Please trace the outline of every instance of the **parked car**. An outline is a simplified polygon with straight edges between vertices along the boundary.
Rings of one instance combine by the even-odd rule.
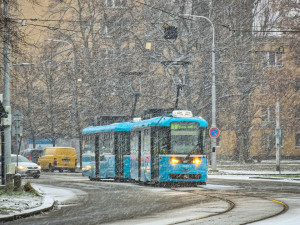
[[[22,151],[21,150],[20,155],[21,155],[25,157],[31,161],[35,163],[38,163],[38,159],[43,153],[43,149],[26,149]]]
[[[26,158],[20,155],[12,154],[11,157],[11,163],[15,164],[16,168],[16,173],[22,174],[20,175],[29,177],[38,178],[40,177],[41,169],[36,163],[32,162]],[[18,166],[16,165],[18,164]],[[18,160],[18,163],[17,162]]]
[[[59,172],[64,172],[62,171],[66,169],[72,171],[70,172],[75,172],[75,170],[77,163],[77,155],[75,149],[76,148],[66,147],[46,147],[43,153],[43,156],[39,157],[38,162],[38,163],[41,167],[42,170],[49,170],[53,172],[55,170],[59,170]]]

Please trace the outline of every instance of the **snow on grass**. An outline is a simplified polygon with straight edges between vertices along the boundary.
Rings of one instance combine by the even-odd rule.
[[[43,203],[43,197],[37,195],[33,193],[28,193],[20,191],[18,192],[12,192],[14,191],[8,192],[3,192],[0,192],[0,216],[7,215],[11,215],[16,213],[17,212],[21,212],[25,210],[35,208],[41,206]]]

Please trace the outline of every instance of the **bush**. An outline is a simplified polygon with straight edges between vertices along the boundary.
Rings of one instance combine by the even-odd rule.
[[[34,189],[30,183],[31,182],[27,182],[23,187],[23,189],[25,192],[29,192],[34,194],[38,196],[40,196],[40,194]]]

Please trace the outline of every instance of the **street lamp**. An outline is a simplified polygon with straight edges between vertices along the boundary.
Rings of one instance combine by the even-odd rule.
[[[11,65],[15,66],[26,66],[35,65],[32,63],[22,62],[24,63],[14,64]]]
[[[12,136],[15,136],[16,139],[14,140],[15,144],[12,146],[15,146],[11,149],[14,150],[16,153],[17,151],[17,167],[18,165],[18,157],[20,150],[22,140],[22,134],[21,136],[22,131],[22,127],[20,124],[24,117],[20,111],[16,110],[12,115]],[[12,64],[13,67],[21,67],[23,68],[24,76],[27,77],[27,70],[24,68],[26,67],[35,65],[33,64],[35,63],[22,62],[17,64]],[[27,118],[30,122],[32,118],[31,119],[30,115],[27,115]],[[27,83],[26,85],[28,86],[28,82],[25,83]],[[30,88],[27,88],[27,89],[28,90]],[[20,136],[21,138],[19,141]],[[18,83],[17,86],[18,88]],[[22,72],[21,70],[20,72]]]
[[[211,49],[212,55],[212,87],[211,91],[212,97],[212,121],[211,128],[215,128],[216,126],[216,96],[215,77],[215,30],[214,25],[210,19],[204,16],[195,15],[183,14],[182,16],[192,17],[201,18],[207,20],[211,25],[213,34],[212,41],[212,51]],[[211,138],[211,159],[212,169],[215,170],[216,170],[216,138]]]

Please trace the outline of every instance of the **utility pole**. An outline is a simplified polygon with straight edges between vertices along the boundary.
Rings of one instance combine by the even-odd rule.
[[[10,44],[10,36],[8,27],[9,17],[8,19],[9,5],[9,0],[4,0],[4,9],[3,14],[4,12],[4,26],[3,30],[4,34],[3,55],[4,59],[4,89],[3,104],[5,109],[8,113],[8,118],[7,118],[5,123],[1,124],[6,126],[4,126],[4,148],[2,153],[4,156],[4,162],[5,166],[3,167],[4,171],[4,183],[6,178],[7,167],[11,162],[11,119],[10,98]]]
[[[216,91],[215,78],[216,74],[215,69],[215,27],[213,23],[208,17],[195,15],[183,14],[182,15],[184,16],[200,18],[204,19],[210,23],[212,30],[212,42],[211,55],[212,79],[212,86],[211,90],[212,100],[212,120],[211,129],[215,129],[219,130],[216,127]],[[215,170],[216,170],[216,138],[211,137],[211,161],[212,169]]]
[[[1,159],[1,184],[4,185],[5,185],[5,168],[4,151],[4,126],[1,120],[0,133],[1,131],[1,152],[2,150]],[[0,94],[0,118],[2,121],[2,118],[8,118],[7,113],[4,108],[2,104],[3,100],[3,94]]]
[[[279,171],[279,175],[281,172],[280,166],[281,154],[281,144],[282,146],[281,139],[282,137],[280,123],[280,103],[278,98],[277,97],[276,104],[276,126],[275,130],[276,144],[276,171]]]

